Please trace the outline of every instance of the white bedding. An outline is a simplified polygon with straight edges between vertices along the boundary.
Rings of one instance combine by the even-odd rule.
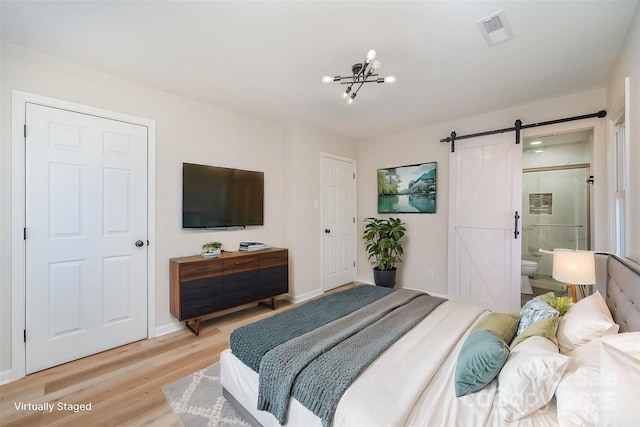
[[[447,300],[396,343],[387,350],[361,374],[345,393],[339,403],[334,420],[333,426],[365,426],[369,427],[410,426],[532,426],[549,427],[557,425],[555,402],[516,423],[508,423],[500,418],[497,405],[497,380],[482,390],[460,398],[455,397],[453,381],[458,352],[471,327],[488,312],[480,308]],[[277,421],[270,413],[256,410],[258,383],[258,374],[249,368],[233,355],[229,349],[221,354],[221,383],[264,427],[279,426]],[[321,420],[293,398],[289,410],[287,426],[321,427]]]

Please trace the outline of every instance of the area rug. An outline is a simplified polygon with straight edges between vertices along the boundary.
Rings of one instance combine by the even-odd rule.
[[[219,362],[209,367],[194,373],[162,388],[164,394],[180,424],[184,427],[251,427],[240,414],[222,395],[222,387],[220,383],[220,371]]]

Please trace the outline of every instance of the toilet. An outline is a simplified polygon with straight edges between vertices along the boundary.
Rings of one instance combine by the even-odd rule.
[[[537,271],[538,267],[538,263],[534,261],[521,260],[521,293],[526,294],[534,294],[529,280],[529,276],[533,274]]]

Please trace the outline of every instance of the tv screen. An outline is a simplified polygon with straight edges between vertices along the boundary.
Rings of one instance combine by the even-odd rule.
[[[183,228],[207,228],[263,225],[264,173],[259,172],[187,163],[183,163],[183,198],[182,211]]]

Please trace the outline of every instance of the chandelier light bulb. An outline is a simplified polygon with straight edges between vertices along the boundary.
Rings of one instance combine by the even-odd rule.
[[[396,83],[397,80],[395,76],[389,76],[384,78],[384,82],[387,83],[392,84]]]
[[[372,49],[368,51],[366,58],[366,62],[369,63],[375,59],[376,55],[376,51],[373,49]]]
[[[347,100],[347,102],[349,105],[353,103],[354,98],[353,97],[349,97]]]
[[[325,84],[329,83],[333,81],[333,78],[330,76],[329,76],[326,75],[321,78],[322,83],[326,83]]]
[[[351,85],[346,88],[346,89],[342,94],[342,98],[346,100],[350,93],[352,89],[352,87]]]
[[[379,61],[375,60],[371,65],[369,69],[369,74],[371,74],[375,73],[380,66],[381,65]]]

